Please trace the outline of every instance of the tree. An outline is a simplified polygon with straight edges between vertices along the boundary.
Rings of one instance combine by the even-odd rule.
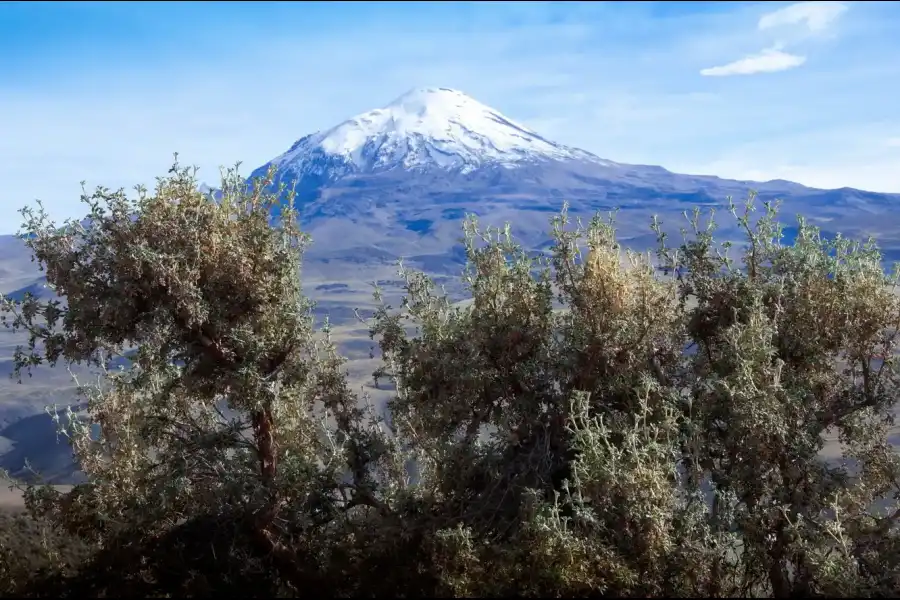
[[[874,241],[826,240],[801,218],[796,244],[782,245],[775,205],[753,222],[754,197],[743,212],[730,208],[747,237],[736,258],[732,243],[716,244],[712,216],[705,226],[695,212],[683,243],[671,248],[657,223],[659,248],[655,258],[620,251],[611,223],[597,219],[570,232],[566,213],[554,221],[555,245],[549,260],[533,259],[513,242],[508,229],[479,235],[476,221],[467,221],[468,282],[474,301],[468,309],[450,307],[422,274],[408,275],[408,313],[420,326],[418,338],[404,336],[400,318],[381,313],[376,329],[399,394],[390,409],[401,434],[417,452],[421,482],[438,513],[457,526],[457,543],[484,549],[470,540],[496,540],[522,562],[530,551],[557,559],[543,570],[557,590],[603,590],[642,595],[891,595],[898,591],[897,499],[900,463],[887,437],[898,397],[896,351],[900,307],[893,277],[886,277]],[[823,437],[830,433],[841,439],[844,459],[837,465],[822,461]],[[870,509],[884,498],[893,509],[880,517]],[[477,559],[486,565],[493,551],[483,549]],[[544,565],[533,559],[529,572],[540,574]],[[554,311],[553,294],[564,310]]]
[[[620,249],[612,220],[571,223],[566,210],[552,222],[553,246],[548,256],[535,256],[516,244],[509,228],[482,230],[473,218],[464,224],[470,304],[452,304],[425,274],[402,269],[406,298],[398,311],[382,303],[371,324],[384,361],[376,376],[396,385],[387,423],[349,389],[327,327],[317,332],[300,285],[300,261],[306,240],[284,191],[268,192],[273,175],[249,188],[234,171],[224,174],[220,199],[199,194],[193,172],[176,165],[151,194],[139,189],[135,199],[102,189],[87,197],[90,219],[58,228],[41,212],[26,211],[25,239],[58,295],[67,301],[4,303],[12,327],[29,332],[30,343],[16,355],[17,373],[58,360],[101,370],[98,384],[80,388],[89,401],[85,416],[69,411],[59,420],[90,480],[67,494],[31,487],[27,499],[32,514],[93,543],[94,558],[56,588],[85,592],[202,595],[243,589],[247,595],[562,596],[884,596],[900,591],[897,511],[876,515],[870,505],[899,491],[900,466],[888,438],[898,381],[895,351],[900,305],[874,244],[825,239],[801,218],[796,244],[782,245],[774,206],[754,221],[752,197],[743,212],[731,211],[747,235],[742,246],[716,243],[712,218],[703,226],[696,212],[682,242],[672,247],[659,226],[657,254],[640,255]],[[840,437],[844,461],[828,464],[820,456],[826,433]],[[43,580],[19,591],[35,594],[54,583]]]
[[[200,193],[193,172],[176,164],[152,194],[139,188],[135,198],[101,188],[83,199],[91,210],[86,223],[70,222],[58,229],[43,212],[26,211],[25,238],[53,290],[66,301],[5,303],[14,314],[10,326],[29,332],[29,345],[16,354],[16,375],[42,363],[84,364],[103,371],[98,385],[80,387],[87,400],[87,418],[72,411],[57,417],[90,481],[63,496],[43,487],[29,490],[28,506],[74,533],[91,538],[100,548],[120,548],[160,537],[186,521],[224,518],[243,523],[259,551],[293,569],[298,557],[282,543],[290,534],[277,523],[311,527],[341,499],[352,496],[346,503],[373,503],[367,496],[367,468],[378,456],[361,457],[355,445],[363,438],[378,438],[339,373],[340,361],[327,337],[314,332],[309,302],[301,295],[300,258],[306,239],[291,208],[274,211],[278,198],[265,190],[269,179],[248,190],[235,170],[225,174],[218,202]]]

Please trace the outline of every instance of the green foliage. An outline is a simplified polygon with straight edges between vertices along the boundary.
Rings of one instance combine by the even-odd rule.
[[[754,198],[730,211],[746,233],[740,246],[714,241],[715,224],[695,213],[681,243],[672,246],[654,222],[660,243],[655,256],[622,251],[612,221],[571,222],[565,210],[551,224],[555,243],[547,257],[534,257],[516,244],[509,230],[481,229],[473,218],[465,222],[467,305],[452,305],[426,275],[401,269],[407,292],[399,311],[382,305],[370,326],[384,362],[375,375],[396,385],[387,421],[349,389],[327,327],[316,331],[300,282],[300,260],[306,241],[293,212],[267,190],[270,177],[249,190],[234,170],[225,174],[218,202],[199,193],[193,173],[176,165],[151,193],[139,189],[135,198],[101,189],[86,198],[90,223],[56,226],[41,212],[25,211],[27,242],[63,303],[28,300],[3,304],[9,326],[29,333],[30,343],[16,355],[17,375],[38,364],[84,364],[101,371],[97,384],[79,387],[89,403],[86,413],[58,417],[90,481],[66,494],[31,486],[26,497],[31,518],[91,550],[88,558],[24,577],[7,567],[8,589],[24,595],[296,595],[692,597],[887,596],[900,592],[900,539],[896,525],[900,461],[887,439],[898,394],[896,351],[900,303],[874,244],[826,239],[801,219],[796,244],[782,245],[774,206],[756,218]],[[826,434],[841,440],[842,460],[830,463],[821,458]]]

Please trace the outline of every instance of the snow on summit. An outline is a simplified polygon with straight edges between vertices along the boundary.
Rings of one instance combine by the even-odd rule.
[[[384,107],[358,115],[328,130],[309,135],[296,142],[290,150],[273,161],[280,169],[324,175],[323,171],[337,169],[346,173],[400,168],[411,169],[433,167],[468,171],[478,167],[494,164],[511,167],[524,162],[543,160],[576,160],[596,162],[606,162],[586,152],[556,144],[459,91],[446,88],[423,88],[410,91]]]

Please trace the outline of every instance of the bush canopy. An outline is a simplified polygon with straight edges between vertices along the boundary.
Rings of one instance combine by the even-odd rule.
[[[801,217],[795,242],[783,245],[775,206],[750,201],[726,213],[745,233],[735,244],[715,240],[715,221],[692,214],[682,240],[672,244],[654,220],[658,249],[643,255],[621,249],[611,220],[596,216],[585,225],[563,211],[550,223],[553,246],[541,257],[518,246],[509,229],[482,228],[473,217],[463,223],[467,265],[462,275],[472,302],[452,304],[426,274],[400,268],[406,289],[399,309],[380,303],[369,325],[383,362],[374,377],[393,386],[385,411],[352,390],[328,326],[317,327],[301,287],[301,257],[307,242],[289,194],[271,189],[272,173],[249,188],[234,169],[226,172],[216,198],[199,192],[194,170],[177,165],[150,190],[85,193],[89,219],[56,226],[42,210],[25,209],[24,239],[58,299],[3,300],[5,325],[28,336],[14,358],[17,378],[39,365],[81,365],[100,372],[96,383],[78,382],[87,409],[54,413],[89,481],[63,493],[35,484],[26,488],[27,517],[42,528],[46,559],[39,570],[10,539],[0,537],[0,592],[25,596],[399,596],[685,597],[894,596],[900,592],[900,537],[897,526],[900,462],[889,440],[898,393],[897,340],[900,302],[875,243],[824,238]],[[54,551],[62,538],[78,552]]]

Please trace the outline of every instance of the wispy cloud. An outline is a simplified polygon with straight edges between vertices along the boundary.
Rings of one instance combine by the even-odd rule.
[[[763,15],[758,21],[758,29],[763,30],[779,27],[799,25],[803,25],[813,32],[824,31],[841,15],[847,10],[848,6],[840,2],[826,1],[811,1],[797,3]]]
[[[247,172],[287,149],[297,138],[388,102],[410,88],[422,85],[456,87],[553,139],[620,162],[657,164],[682,172],[765,179],[788,176],[805,184],[900,191],[899,149],[884,142],[900,135],[895,99],[900,93],[899,5],[891,2],[858,3],[839,19],[840,38],[827,40],[821,32],[798,43],[790,30],[810,31],[806,22],[760,30],[755,26],[769,3],[557,3],[538,3],[314,3],[0,3],[0,234],[14,231],[20,222],[15,210],[39,197],[56,218],[81,216],[79,180],[114,187],[148,183],[168,168],[174,150],[185,163],[198,164],[201,178],[214,182],[220,165],[243,161]],[[774,85],[767,77],[700,77],[697,72],[735,57],[755,58],[760,48],[772,48],[767,60],[777,62],[778,53],[810,59]]]
[[[847,10],[847,5],[837,2],[810,1],[793,4],[765,14],[759,18],[757,27],[758,31],[778,30],[780,34],[773,46],[723,65],[701,69],[700,74],[704,76],[726,76],[781,72],[802,66],[808,60],[805,55],[785,51],[785,47],[790,43],[800,43],[805,38],[823,33]],[[785,29],[794,30],[790,36],[784,33]],[[799,27],[801,34],[796,34]]]
[[[787,53],[775,48],[769,48],[757,54],[745,57],[724,65],[701,69],[700,74],[704,76],[716,76],[749,75],[759,73],[770,73],[788,70],[800,66],[806,61],[806,57]]]

